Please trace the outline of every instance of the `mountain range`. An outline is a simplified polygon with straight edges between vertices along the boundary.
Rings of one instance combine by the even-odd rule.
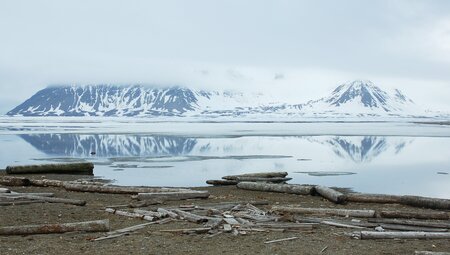
[[[379,88],[369,81],[357,80],[340,85],[327,96],[320,99],[298,104],[288,104],[259,93],[245,93],[233,91],[214,91],[198,90],[181,87],[160,88],[142,85],[96,85],[74,86],[52,86],[39,91],[30,98],[7,113],[11,116],[137,116],[141,117],[150,116],[208,116],[212,117],[229,116],[245,116],[259,114],[313,116],[420,116],[425,113],[409,98],[397,89],[390,93]]]

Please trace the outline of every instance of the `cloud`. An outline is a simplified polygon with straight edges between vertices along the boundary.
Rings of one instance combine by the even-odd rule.
[[[63,1],[37,0],[0,1],[0,29],[2,36],[0,43],[0,84],[2,91],[0,102],[10,98],[10,108],[48,84],[87,83],[143,83],[164,86],[173,84],[214,89],[223,88],[266,91],[299,101],[323,95],[339,83],[355,79],[369,79],[389,87],[394,86],[418,96],[415,100],[450,109],[450,103],[443,99],[450,96],[450,1],[388,1],[327,0],[311,1],[283,0],[279,1],[235,0],[219,1],[193,0],[141,1],[95,0],[87,2],[71,0]]]

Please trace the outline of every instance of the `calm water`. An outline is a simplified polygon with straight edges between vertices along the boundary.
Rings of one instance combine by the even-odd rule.
[[[251,129],[246,129],[247,134],[222,136],[219,132],[216,136],[200,136],[186,130],[185,135],[180,135],[182,131],[162,135],[149,132],[112,133],[103,127],[83,134],[83,125],[70,126],[66,123],[63,127],[57,125],[49,132],[42,132],[25,124],[18,124],[13,127],[3,125],[0,129],[0,169],[8,165],[50,162],[64,162],[74,160],[87,160],[95,163],[95,175],[114,180],[120,185],[204,186],[207,179],[219,179],[224,175],[264,171],[287,171],[293,179],[290,183],[324,184],[329,186],[346,187],[362,192],[400,194],[411,194],[450,198],[450,140],[447,127],[442,132],[432,131],[435,137],[425,136],[403,136],[399,134],[386,136],[378,135],[360,135],[360,126],[354,123],[357,136],[347,135],[307,135],[265,134],[254,134]],[[419,127],[422,133],[427,128]],[[336,129],[340,128],[339,124],[334,124]],[[386,130],[392,130],[388,123]],[[300,129],[303,124],[296,124]]]

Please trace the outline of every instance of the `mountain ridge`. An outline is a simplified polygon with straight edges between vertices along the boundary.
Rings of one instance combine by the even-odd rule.
[[[178,86],[168,87],[154,87],[143,85],[114,85],[104,84],[77,86],[50,86],[40,91],[7,113],[10,116],[154,116],[242,116],[259,114],[316,115],[321,115],[325,114],[346,116],[351,115],[410,115],[415,113],[419,115],[423,112],[417,105],[397,88],[393,93],[389,93],[379,88],[369,81],[356,80],[339,85],[329,96],[299,104],[289,104],[277,101],[260,93],[245,93],[234,91],[218,91],[196,90]]]

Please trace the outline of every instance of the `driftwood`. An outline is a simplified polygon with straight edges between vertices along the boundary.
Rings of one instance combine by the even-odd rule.
[[[427,232],[446,232],[449,230],[446,228],[440,228],[420,227],[407,225],[393,224],[380,224],[380,226],[384,229],[394,230],[405,231]]]
[[[232,185],[236,185],[238,182],[239,181],[231,180],[207,180],[206,183],[211,185],[218,186]]]
[[[47,187],[63,187],[65,183],[68,183],[65,181],[56,180],[44,179],[30,179],[30,183],[32,186]]]
[[[404,196],[394,195],[372,194],[355,193],[346,194],[346,201],[351,202],[374,203],[397,203],[416,207],[420,207],[432,209],[439,209],[450,210],[450,200],[448,199],[433,198],[417,196]]]
[[[402,204],[403,204],[411,206],[427,208],[433,209],[437,209],[450,210],[450,199],[444,199],[434,198],[415,196],[402,196],[400,200]]]
[[[10,186],[28,186],[30,185],[30,181],[29,179],[24,177],[6,176],[3,176],[1,177],[0,178],[0,183],[1,185]]]
[[[157,212],[161,213],[161,215],[165,215],[162,217],[166,217],[166,216],[174,219],[178,218],[178,214],[175,213],[170,211],[163,208],[159,208],[158,207]]]
[[[147,210],[137,209],[132,210],[136,213],[148,216],[151,216],[156,218],[160,218],[167,217],[167,215],[163,214],[164,213],[149,211]]]
[[[0,227],[0,235],[20,235],[43,234],[59,233],[72,232],[106,232],[110,230],[109,224],[109,220],[96,220],[98,221],[93,221],[73,223],[52,224],[32,225]]]
[[[17,196],[10,196],[6,198],[19,199],[37,200],[46,202],[51,203],[60,203],[76,205],[80,206],[84,206],[86,203],[86,201],[82,200],[75,199],[71,199],[59,198],[43,196],[38,196],[25,194],[21,194]]]
[[[128,205],[128,207],[134,208],[145,207],[152,205],[155,205],[162,204],[164,201],[160,199],[152,199],[150,200],[146,200],[137,202],[133,202]]]
[[[373,210],[355,210],[345,209],[323,208],[311,208],[295,207],[273,206],[272,209],[273,211],[293,213],[302,214],[312,214],[333,215],[347,217],[373,218],[375,215],[375,211]]]
[[[34,165],[12,166],[6,166],[6,174],[35,174],[47,173],[70,174],[86,174],[93,175],[94,164],[90,163],[66,163],[64,164],[50,164]]]
[[[241,182],[260,182],[277,183],[282,183],[287,181],[292,180],[292,178],[280,177],[258,177],[245,176],[241,177],[236,177],[236,181]]]
[[[394,232],[388,232],[366,231],[362,231],[360,232],[354,232],[353,236],[360,239],[450,239],[450,232]]]
[[[150,216],[144,215],[136,213],[134,213],[123,211],[118,210],[110,208],[106,208],[105,210],[106,212],[122,216],[134,218],[137,218],[149,221],[153,221],[157,218]]]
[[[379,212],[379,216],[385,218],[405,218],[426,219],[432,219],[445,220],[449,219],[449,215],[445,212],[440,212],[434,211],[424,212],[404,211],[395,211],[397,210],[391,211],[387,210],[383,210]]]
[[[122,186],[109,186],[89,185],[70,183],[65,183],[64,188],[69,191],[88,192],[104,193],[119,194],[136,194],[141,193],[164,192],[172,192],[187,191],[188,189],[171,188],[155,187],[144,187]]]
[[[202,234],[206,233],[212,229],[209,227],[206,228],[200,228],[182,229],[177,229],[163,230],[159,230],[159,232],[179,233],[189,234],[193,233],[198,234]]]
[[[242,177],[257,177],[266,178],[279,177],[283,178],[287,176],[289,174],[286,172],[263,172],[261,173],[254,173],[235,175],[231,175],[222,177],[222,179],[229,180],[237,180],[237,178]]]
[[[300,237],[289,237],[291,238],[287,238],[274,240],[264,242],[264,244],[278,243],[279,242],[288,241],[297,239]]]
[[[450,252],[441,252],[425,251],[415,251],[415,253],[413,254],[418,255],[450,255]]]
[[[332,221],[322,221],[319,223],[326,225],[337,227],[344,228],[363,229],[365,229],[365,227],[359,226],[348,224],[340,223]]]
[[[164,200],[183,200],[187,199],[204,198],[208,198],[210,195],[208,191],[195,191],[193,190],[187,191],[184,190],[180,192],[164,192],[142,193],[138,193],[137,197],[139,201],[140,200],[157,199]]]
[[[54,197],[54,193],[47,193],[49,192],[41,193],[23,193],[11,192],[13,193],[8,193],[0,194],[0,197],[14,197],[29,196],[37,196],[50,197]]]
[[[268,228],[288,229],[289,230],[302,229],[300,230],[308,229],[310,229],[309,230],[314,228],[318,225],[314,223],[281,223],[277,222],[275,223],[257,223],[249,225],[247,226],[249,227]]]
[[[249,190],[261,191],[272,192],[276,192],[294,194],[304,195],[308,195],[312,194],[313,190],[313,186],[304,185],[286,184],[272,184],[268,183],[250,182],[241,182],[237,184],[237,187],[242,189]]]
[[[394,224],[417,226],[435,228],[450,228],[450,223],[448,222],[434,222],[424,221],[410,220],[392,219],[377,218],[373,219],[368,219],[369,222],[377,223]]]
[[[45,203],[45,201],[39,200],[24,200],[26,201],[21,200],[23,201],[18,201],[0,202],[0,206],[6,206],[23,205],[35,203]]]
[[[171,211],[175,213],[179,216],[179,217],[191,222],[198,223],[207,222],[209,218],[209,217],[202,216],[194,214],[180,210],[176,209],[175,209]]]
[[[319,185],[317,186],[315,186],[315,191],[323,197],[334,203],[340,204],[345,202],[345,195],[342,193],[328,187],[327,187]]]
[[[400,197],[402,196],[394,195],[374,194],[354,193],[349,193],[347,194],[346,195],[346,201],[349,202],[370,203],[400,203]]]

